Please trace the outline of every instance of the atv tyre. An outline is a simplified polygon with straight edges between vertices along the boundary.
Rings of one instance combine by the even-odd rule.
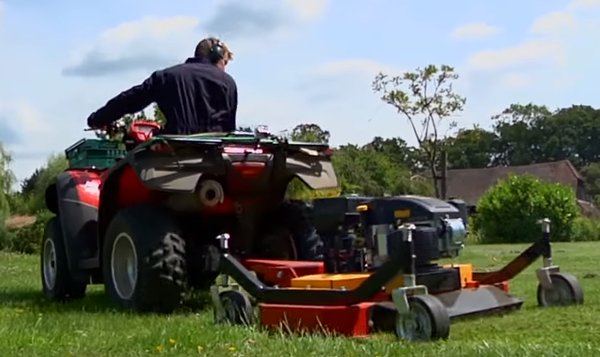
[[[277,211],[268,216],[266,224],[266,239],[259,245],[263,248],[258,252],[261,257],[272,259],[281,259],[315,261],[323,260],[323,243],[316,230],[312,226],[308,211],[307,203],[295,200],[286,200],[279,206]]]
[[[73,281],[68,265],[66,249],[59,218],[54,217],[47,222],[41,246],[40,259],[40,270],[42,286],[44,294],[51,300],[60,301],[79,299],[85,297],[87,284]]]
[[[103,273],[106,291],[112,302],[139,312],[172,313],[182,302],[185,291],[186,276],[185,243],[177,224],[168,210],[146,205],[139,205],[119,211],[109,225],[105,237],[103,248]]]

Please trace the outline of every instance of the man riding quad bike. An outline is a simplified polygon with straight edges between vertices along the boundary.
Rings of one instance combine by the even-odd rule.
[[[210,287],[217,275],[218,235],[225,233],[230,234],[231,253],[243,259],[252,258],[303,260],[319,259],[320,239],[307,220],[302,203],[284,200],[288,183],[296,176],[313,189],[329,189],[337,186],[337,180],[331,164],[331,151],[327,145],[289,142],[271,136],[248,133],[210,133],[188,136],[153,135],[152,131],[159,128],[155,123],[135,122],[123,139],[130,150],[111,167],[103,168],[75,165],[59,175],[46,192],[46,205],[56,216],[47,223],[41,257],[41,272],[44,291],[48,297],[58,300],[82,298],[88,284],[103,284],[112,301],[139,311],[171,312],[178,306],[187,287],[203,290]],[[78,147],[89,145],[90,140],[81,140]],[[102,140],[91,140],[91,144],[97,145]]]
[[[106,106],[90,116],[88,123],[95,128],[106,126],[124,114],[140,110],[152,101],[157,102],[167,117],[165,129],[152,122],[134,122],[123,137],[127,153],[107,167],[96,158],[116,151],[112,142],[103,140],[82,140],[66,150],[71,165],[46,191],[46,203],[49,210],[57,215],[47,223],[41,256],[41,275],[45,295],[56,300],[83,298],[88,284],[104,284],[111,301],[139,311],[171,312],[179,305],[186,288],[207,289],[217,276],[218,234],[231,234],[231,252],[241,258],[300,259],[306,260],[317,259],[320,240],[305,218],[302,203],[284,200],[288,183],[296,176],[313,189],[328,189],[338,186],[331,162],[331,151],[327,144],[292,143],[264,133],[234,133],[237,96],[234,82],[222,69],[231,56],[222,43],[209,39],[199,43],[195,60],[153,74],[150,79],[108,102]],[[113,127],[112,132],[123,130]]]

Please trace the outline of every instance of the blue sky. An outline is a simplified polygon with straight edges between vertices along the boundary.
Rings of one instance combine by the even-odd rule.
[[[506,0],[501,2],[465,0],[446,1],[360,0],[225,0],[209,1],[173,0],[105,0],[99,3],[70,0],[0,0],[0,138],[15,156],[14,170],[20,179],[25,178],[51,154],[62,150],[83,136],[87,116],[113,96],[143,80],[154,70],[180,62],[193,53],[196,43],[207,35],[219,35],[234,51],[235,59],[228,69],[238,82],[240,99],[239,124],[266,124],[276,131],[290,128],[299,123],[316,123],[331,131],[333,144],[365,143],[375,136],[399,136],[414,142],[406,121],[383,104],[371,90],[372,79],[380,71],[395,75],[430,63],[454,65],[461,76],[454,89],[468,99],[465,111],[455,118],[459,126],[490,125],[490,116],[514,102],[545,104],[552,108],[577,104],[600,106],[596,82],[600,53],[596,45],[600,32],[600,0]]]

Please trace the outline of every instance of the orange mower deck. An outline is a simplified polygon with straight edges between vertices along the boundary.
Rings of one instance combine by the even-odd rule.
[[[433,265],[427,270],[415,270],[414,255],[411,262],[402,261],[403,256],[393,256],[375,271],[364,273],[326,274],[323,262],[310,262],[259,260],[245,260],[240,262],[226,252],[221,255],[220,264],[222,276],[233,278],[241,289],[219,293],[219,289],[229,286],[226,280],[211,290],[217,321],[248,323],[253,314],[249,296],[257,302],[260,313],[258,324],[268,328],[282,328],[287,331],[306,332],[322,332],[359,337],[378,331],[394,332],[398,337],[413,341],[444,339],[448,337],[451,319],[486,313],[519,309],[524,301],[509,293],[508,282],[522,272],[539,258],[543,257],[544,265],[536,271],[539,282],[538,289],[538,302],[540,306],[570,305],[583,303],[583,292],[576,278],[568,274],[560,273],[557,266],[552,265],[548,230],[542,237],[503,268],[490,272],[476,272],[471,264]],[[247,319],[240,318],[240,311],[245,312]]]

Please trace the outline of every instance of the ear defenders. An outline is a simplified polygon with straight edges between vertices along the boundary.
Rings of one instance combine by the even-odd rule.
[[[210,61],[214,64],[215,64],[219,61],[224,58],[224,45],[221,41],[217,40],[213,40],[211,48],[208,56]]]

